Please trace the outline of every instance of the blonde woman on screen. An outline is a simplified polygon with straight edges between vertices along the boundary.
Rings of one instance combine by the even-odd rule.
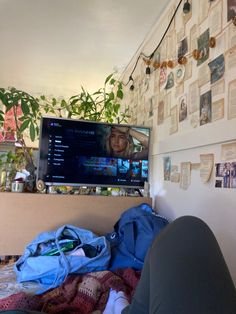
[[[115,157],[136,159],[143,158],[148,158],[148,136],[145,134],[134,129],[130,127],[120,126],[112,126],[107,138],[106,145],[107,153]],[[135,151],[134,138],[140,143],[141,147],[141,151]]]

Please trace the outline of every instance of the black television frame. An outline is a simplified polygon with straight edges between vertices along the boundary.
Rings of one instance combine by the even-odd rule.
[[[38,162],[37,171],[37,181],[42,180],[46,186],[66,186],[79,187],[83,186],[90,187],[115,187],[124,188],[139,189],[143,189],[145,184],[149,179],[149,169],[150,161],[149,157],[150,153],[150,147],[151,127],[135,125],[127,124],[108,123],[102,122],[74,119],[64,118],[60,117],[44,116],[41,119],[40,129],[39,148]],[[104,157],[104,158],[123,159],[132,159],[131,161],[132,163],[138,161],[138,160],[143,163],[146,161],[147,167],[147,175],[142,181],[134,180],[131,182],[123,182],[121,181],[117,182],[113,181],[113,183],[109,182],[101,182],[101,180],[94,181],[89,182],[85,180],[75,182],[67,180],[60,182],[60,180],[46,180],[41,174],[41,168],[42,158],[41,158],[43,142],[43,124],[46,120],[55,122],[60,121],[73,124],[87,125],[91,125],[98,126],[106,128],[108,127],[127,128],[138,130],[145,130],[148,134],[148,138],[147,159],[134,158],[136,159],[128,158],[123,158],[108,156]],[[103,158],[103,156],[94,156],[94,158]],[[98,178],[100,179],[102,177],[103,179],[107,177],[102,176]],[[92,177],[88,175],[87,178]],[[45,157],[44,160],[45,163]]]

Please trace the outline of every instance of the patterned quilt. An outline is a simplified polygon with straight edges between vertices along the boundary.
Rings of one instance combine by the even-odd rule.
[[[21,284],[17,283],[13,269],[13,265],[10,264],[0,268],[0,310],[13,309],[35,310],[44,312],[50,314],[57,313],[78,314],[101,313],[105,308],[110,289],[124,292],[130,302],[140,277],[140,272],[129,269],[118,270],[114,272],[104,271],[89,273],[82,275],[72,275],[68,276],[66,281],[59,287],[40,295],[34,295],[35,291],[39,289],[39,285],[31,282]]]
[[[22,283],[18,283],[16,280],[16,276],[13,268],[14,262],[14,260],[8,260],[1,263],[0,264],[0,300],[18,292],[24,292],[28,294],[35,294],[35,292],[39,289],[39,285],[36,283],[32,282]]]

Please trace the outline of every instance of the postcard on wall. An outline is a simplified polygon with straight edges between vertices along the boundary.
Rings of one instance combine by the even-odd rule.
[[[150,84],[150,78],[151,77],[147,76],[145,77],[144,78],[142,87],[141,91],[142,89],[142,93],[144,93],[148,91]]]
[[[153,110],[154,110],[153,107],[153,100],[152,97],[148,98],[147,103],[147,105],[146,103],[148,110],[148,117],[147,117],[148,119],[152,118],[154,113]]]
[[[200,25],[207,17],[210,3],[208,2],[210,1],[203,0],[199,0],[198,6],[199,10],[199,19],[198,21]]]
[[[165,101],[164,99],[164,119],[165,119],[170,116],[171,99],[171,92],[167,93],[164,97]]]
[[[153,118],[148,119],[145,123],[145,126],[152,128],[153,126]]]
[[[231,49],[226,52],[226,64],[227,72],[232,71],[232,70],[235,71],[236,63],[236,49],[235,47]]]
[[[167,68],[163,67],[161,67],[160,70],[159,82],[160,86],[160,90],[163,90],[164,89],[167,82]]]
[[[214,59],[221,54],[223,54],[225,52],[226,48],[226,32],[224,32],[218,36],[217,37],[216,42],[216,46],[212,49],[211,50],[211,55],[212,59]]]
[[[180,165],[180,188],[187,190],[190,185],[191,181],[191,163],[189,162],[182,162]]]
[[[156,110],[158,107],[158,95],[153,95],[152,98],[153,110]]]
[[[163,123],[164,119],[164,101],[162,100],[160,100],[158,106],[158,111],[157,124],[160,125]]]
[[[146,75],[145,74],[146,65],[143,61],[140,66],[140,73],[139,78],[140,76],[139,83],[139,89],[141,89],[143,84],[144,79]]]
[[[228,22],[233,19],[236,15],[236,0],[227,0],[227,20]]]
[[[175,97],[177,98],[184,93],[184,84],[183,83],[178,85],[175,87]]]
[[[203,86],[204,85],[210,81],[210,71],[209,67],[207,63],[204,64],[200,66],[202,67],[199,67],[198,72],[198,79],[199,87]]]
[[[165,156],[167,157],[163,157],[163,161],[164,177],[164,181],[170,181],[171,165],[171,160],[170,156]]]
[[[218,81],[213,85],[211,86],[212,94],[212,98],[213,98],[220,95],[224,94],[225,90],[225,80],[223,79],[219,81]]]
[[[205,183],[209,181],[212,173],[214,162],[214,154],[201,154],[200,157],[200,177],[202,181],[203,182]]]
[[[191,115],[190,124],[193,128],[196,128],[199,124],[199,115],[198,115],[194,113],[194,114]]]
[[[212,103],[211,90],[208,91],[200,96],[200,125],[204,125],[210,122],[211,122],[212,110]]]
[[[170,123],[171,123],[170,127],[170,131],[169,133],[170,135],[177,132],[178,130],[178,109],[176,104],[175,106],[171,108],[170,112],[171,118]]]
[[[192,76],[192,61],[188,60],[188,62],[185,66],[185,73],[184,80],[187,80],[191,78]]]
[[[233,160],[234,158],[236,161],[236,142],[232,142],[230,143],[222,144],[221,147],[221,159],[225,161],[229,160]]]
[[[183,25],[180,29],[179,27],[179,30],[176,35],[177,37],[177,42],[180,42],[183,38],[185,35],[185,28]]]
[[[159,74],[159,70],[156,69],[154,72],[154,77],[153,88],[154,94],[157,94],[160,90],[160,84],[159,80],[160,76]]]
[[[229,49],[235,46],[236,44],[236,26],[235,28],[234,24],[231,24],[228,28],[228,47]]]
[[[199,170],[200,168],[200,163],[191,163],[191,170]]]
[[[158,62],[156,63],[160,63],[161,56],[160,58],[161,54],[160,48],[156,50],[154,54],[153,61]]]
[[[137,108],[138,102],[138,93],[136,92],[135,91],[133,100],[134,108]]]
[[[160,49],[161,53],[160,56],[160,60],[161,62],[166,60],[167,56],[167,39],[165,36],[161,44]]]
[[[224,55],[222,54],[215,59],[209,63],[208,64],[210,69],[211,77],[211,84],[215,83],[217,81],[223,77],[225,70],[225,64]]]
[[[180,64],[176,66],[175,71],[175,80],[176,84],[180,84],[184,82],[183,81],[185,76],[185,65],[180,65]]]
[[[223,98],[221,99],[220,99],[212,103],[212,122],[216,121],[217,120],[222,119],[224,116],[224,98]]]
[[[199,111],[199,96],[200,92],[199,91],[198,80],[195,81],[189,85],[189,98],[188,102],[189,108],[189,112],[190,114],[196,112],[198,109]]]
[[[176,58],[176,33],[174,30],[168,33],[170,34],[167,36],[167,59],[171,60]]]
[[[171,165],[171,168],[170,181],[175,183],[179,183],[180,181],[180,173],[178,171],[178,166],[176,165]]]
[[[197,60],[197,66],[198,66],[205,62],[209,57],[209,28],[199,36],[197,40],[198,45],[198,49],[200,52],[201,58]],[[205,0],[203,1],[207,2]]]
[[[190,32],[190,49],[191,53],[194,49],[197,49],[197,44],[198,32],[198,28],[196,24],[195,24],[191,27]]]
[[[166,82],[165,88],[166,90],[171,89],[174,85],[174,75],[173,71],[170,71],[167,77],[167,84]]]
[[[187,37],[186,37],[179,42],[178,43],[178,58],[180,58],[184,56],[188,51],[188,44]]]
[[[187,96],[185,93],[181,98],[180,96],[179,103],[179,122],[180,122],[184,121],[187,117]]]
[[[220,188],[236,188],[236,162],[226,162],[224,163],[218,163],[214,166],[216,166],[216,170],[215,177],[216,175],[215,187]]]
[[[236,80],[234,80],[229,83],[228,100],[228,119],[231,119],[236,117]]]
[[[167,19],[169,22],[174,15],[175,10],[175,8],[176,10],[175,5],[172,5],[170,8],[168,13],[167,14],[168,18]],[[170,26],[169,31],[171,31],[175,29],[175,20],[174,18]]]
[[[222,1],[220,1],[214,6],[212,6],[209,17],[209,24],[210,32],[211,36],[215,36],[219,34],[221,32],[222,26],[222,12],[223,10],[222,5]]]

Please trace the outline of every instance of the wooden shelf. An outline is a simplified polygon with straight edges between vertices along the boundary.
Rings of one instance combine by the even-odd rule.
[[[144,203],[152,204],[151,198],[141,197],[132,197],[85,195],[71,195],[45,194],[0,192],[0,255],[15,255],[22,254],[25,246],[36,236],[43,231],[53,230],[64,224],[71,224],[83,228],[91,230],[98,234],[103,234],[112,231],[113,226],[120,216],[123,211],[131,207]]]

